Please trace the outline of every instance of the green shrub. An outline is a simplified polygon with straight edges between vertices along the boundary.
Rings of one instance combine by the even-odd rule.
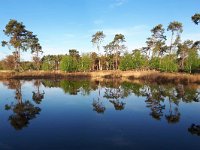
[[[60,66],[61,70],[65,71],[72,72],[78,71],[78,60],[77,62],[76,58],[74,58],[71,56],[64,56],[61,61]]]
[[[167,55],[168,56],[164,56],[160,61],[160,71],[167,72],[177,72],[178,70],[178,64],[177,64],[175,56]]]

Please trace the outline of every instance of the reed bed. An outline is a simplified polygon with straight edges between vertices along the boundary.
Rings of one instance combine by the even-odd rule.
[[[99,80],[103,79],[120,80],[127,80],[125,81],[132,80],[141,80],[151,82],[166,83],[170,82],[171,83],[182,83],[186,84],[191,83],[200,83],[200,74],[196,74],[176,73],[166,73],[150,70],[152,71],[107,71],[87,72],[75,72],[71,73],[60,71],[29,71],[18,73],[19,72],[7,71],[0,71],[0,79],[90,79]]]

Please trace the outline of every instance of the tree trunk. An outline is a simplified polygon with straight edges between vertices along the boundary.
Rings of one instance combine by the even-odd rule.
[[[116,63],[116,71],[118,68],[118,51],[116,49],[116,61],[115,59]]]
[[[106,70],[109,70],[109,64],[106,60]]]
[[[20,80],[17,84],[16,91],[16,97],[15,97],[20,105],[21,103],[22,105],[22,98],[21,85]]]
[[[99,67],[99,70],[102,70],[101,64],[101,60],[99,58],[99,65],[98,63]]]
[[[18,52],[16,48],[14,54],[13,52],[14,58],[15,59],[14,62],[15,60],[14,64],[15,62],[14,67],[16,71],[17,69],[17,54]]]
[[[170,54],[172,54],[172,46],[174,33],[172,30],[171,42],[170,49]]]
[[[37,50],[36,57],[36,61],[37,69],[39,72],[39,54]]]
[[[116,71],[118,68],[118,56],[116,54]]]
[[[19,71],[20,67],[20,48],[17,48],[16,55],[16,70]]]
[[[181,70],[184,70],[184,57],[181,61]]]

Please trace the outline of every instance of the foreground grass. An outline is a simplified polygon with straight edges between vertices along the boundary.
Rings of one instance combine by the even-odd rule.
[[[29,71],[18,73],[19,72],[9,71],[0,71],[0,79],[73,79],[95,79],[99,80],[102,79],[112,79],[125,80],[141,80],[151,82],[166,83],[170,82],[171,83],[200,83],[200,74],[196,74],[176,73],[166,73],[155,71],[107,71],[87,72],[80,72],[68,73],[61,71]]]

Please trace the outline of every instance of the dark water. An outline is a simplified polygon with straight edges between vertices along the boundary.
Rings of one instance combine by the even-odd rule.
[[[39,150],[52,149],[59,150],[72,149],[95,150],[100,149],[104,150],[117,149],[129,150],[138,149],[200,149],[200,91],[198,85],[177,85],[169,84],[163,85],[143,83],[130,83],[126,82],[120,83],[115,81],[111,82],[77,81],[61,81],[39,80],[28,81],[10,80],[10,81],[0,81],[0,149],[32,150]]]

